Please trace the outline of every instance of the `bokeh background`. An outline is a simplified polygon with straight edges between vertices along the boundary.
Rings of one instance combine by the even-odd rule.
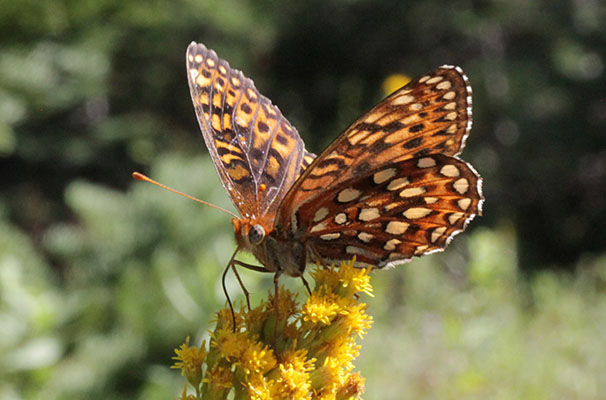
[[[235,245],[230,220],[226,215],[130,178],[131,171],[140,170],[167,184],[218,205],[232,207],[219,182],[198,129],[185,78],[185,49],[191,40],[203,42],[248,75],[298,129],[310,150],[318,153],[355,118],[385,96],[383,83],[394,74],[414,77],[442,64],[458,64],[466,71],[474,88],[474,126],[463,156],[484,176],[485,213],[443,253],[425,257],[403,267],[374,274],[376,297],[367,301],[376,324],[364,339],[357,367],[367,379],[367,398],[500,399],[601,399],[606,391],[606,6],[600,0],[382,1],[358,0],[283,2],[243,0],[53,0],[3,0],[0,11],[0,399],[130,398],[157,399],[176,398],[185,380],[170,367],[174,349],[189,335],[196,344],[206,337],[215,311],[225,303],[218,278]],[[272,279],[255,272],[241,272],[256,302],[262,298]],[[228,281],[231,294],[238,296],[237,282]]]

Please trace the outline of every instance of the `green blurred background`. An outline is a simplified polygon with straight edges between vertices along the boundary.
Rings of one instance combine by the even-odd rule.
[[[189,334],[196,344],[206,337],[213,314],[224,302],[219,276],[235,245],[229,216],[132,179],[129,173],[138,169],[167,184],[218,205],[231,206],[219,182],[198,129],[185,78],[185,49],[191,40],[204,43],[247,74],[299,130],[309,150],[319,153],[342,129],[384,96],[381,85],[392,73],[416,76],[444,63],[461,65],[474,87],[474,126],[463,156],[484,176],[485,213],[443,253],[423,258],[403,267],[373,275],[376,297],[367,301],[376,324],[364,340],[358,368],[367,379],[367,399],[604,399],[606,381],[606,4],[600,0],[386,1],[357,0],[288,2],[241,0],[129,0],[3,0],[0,9],[0,399],[176,398],[185,380],[169,367],[174,350]],[[260,273],[242,272],[255,302],[261,299],[272,280]],[[228,281],[231,294],[241,293],[235,281]]]

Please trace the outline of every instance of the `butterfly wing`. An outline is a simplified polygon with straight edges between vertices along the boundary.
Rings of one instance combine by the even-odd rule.
[[[263,216],[273,217],[282,199],[298,177],[316,156],[304,150],[304,144],[298,133],[271,101],[259,93],[253,82],[238,70],[232,69],[226,61],[218,57],[216,53],[203,45],[192,42],[188,47],[186,57],[188,82],[197,117],[203,136],[221,180],[233,203],[243,217],[253,218]]]
[[[435,153],[450,155],[456,155],[461,152],[471,128],[471,89],[468,80],[459,67],[443,66],[411,82],[389,96],[355,122],[330,145],[323,151],[314,164],[293,187],[280,212],[282,216],[291,215],[296,207],[306,201],[313,201],[315,195],[323,190],[383,164]]]
[[[320,259],[350,258],[357,251],[358,259],[374,265],[382,265],[440,249],[476,215],[482,211],[481,177],[471,167],[455,157],[463,148],[471,127],[471,89],[468,79],[459,67],[443,66],[411,82],[388,97],[355,122],[328,147],[301,176],[284,199],[275,223],[276,230],[284,236],[299,237],[307,241]],[[407,194],[424,189],[423,195],[406,198],[391,192],[388,185],[409,180],[408,187],[401,189]],[[375,174],[385,171],[395,171],[389,182],[381,185],[373,183]],[[343,213],[352,225],[349,231],[353,239],[342,233],[337,239],[337,229],[344,229],[335,219],[343,220]],[[458,193],[454,184],[463,178],[468,186],[466,193]],[[457,170],[459,176],[448,176],[440,173],[440,168]],[[378,214],[380,219],[371,223],[362,219],[371,216],[366,211]],[[364,244],[359,235],[368,238],[372,235],[377,241]],[[351,205],[339,200],[358,194]],[[431,210],[420,218],[415,214],[416,209]],[[325,212],[339,227],[321,219]],[[436,166],[423,168],[423,160]],[[439,200],[431,204],[425,200],[435,198]],[[459,201],[467,208],[458,207],[455,203]],[[441,231],[439,238],[431,241]]]
[[[443,250],[455,235],[463,231],[467,225],[481,210],[483,199],[481,191],[481,179],[471,166],[455,157],[437,154],[387,164],[378,169],[341,183],[325,191],[312,202],[305,203],[297,211],[297,220],[304,231],[305,243],[318,262],[326,263],[348,260],[355,255],[359,264],[375,266],[379,268],[405,262],[416,256]]]

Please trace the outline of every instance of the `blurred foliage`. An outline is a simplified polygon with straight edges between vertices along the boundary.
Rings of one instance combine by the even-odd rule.
[[[309,149],[318,152],[360,114],[379,100],[384,79],[394,73],[415,76],[443,63],[462,65],[474,87],[474,126],[464,156],[485,176],[486,216],[473,222],[472,233],[457,239],[446,253],[421,259],[402,269],[376,274],[377,299],[371,305],[378,320],[362,351],[368,398],[432,397],[437,398],[599,398],[604,391],[605,356],[598,328],[604,326],[606,266],[602,254],[606,249],[606,73],[606,5],[599,1],[380,1],[358,0],[283,2],[242,0],[158,1],[77,0],[6,0],[0,3],[0,351],[0,398],[168,398],[178,394],[180,378],[166,369],[174,347],[188,335],[204,338],[206,322],[224,301],[218,278],[235,245],[227,216],[131,180],[130,171],[142,168],[158,180],[226,208],[230,206],[208,157],[196,124],[185,78],[184,51],[190,40],[203,42],[255,80],[258,88],[276,103],[301,133]],[[249,289],[257,293],[270,285],[265,277],[243,271]],[[236,283],[229,281],[231,293],[240,293]]]

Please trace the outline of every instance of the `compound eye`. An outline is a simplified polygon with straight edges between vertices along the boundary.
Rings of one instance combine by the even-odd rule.
[[[265,237],[265,231],[262,225],[258,224],[257,224],[253,226],[249,232],[249,240],[252,244],[257,245],[261,243]]]

